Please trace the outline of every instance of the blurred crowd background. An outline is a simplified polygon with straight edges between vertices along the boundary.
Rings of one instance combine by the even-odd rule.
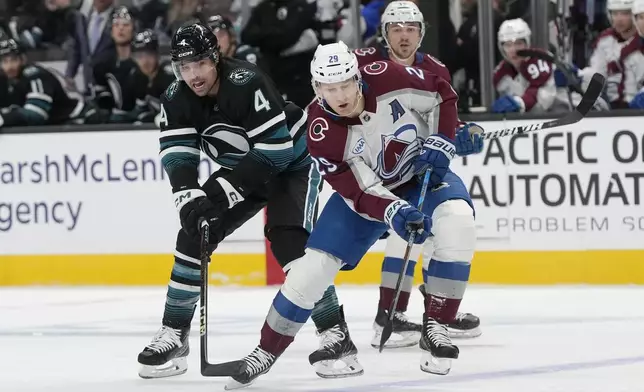
[[[0,0],[0,133],[3,126],[79,123],[152,123],[159,107],[159,97],[175,77],[167,60],[171,35],[182,24],[196,20],[208,23],[218,36],[223,54],[256,63],[269,74],[286,98],[304,107],[313,99],[308,65],[318,44],[342,40],[353,48],[383,45],[380,17],[389,0]],[[596,50],[604,50],[602,66],[591,69],[606,74],[618,95],[611,96],[608,85],[601,104],[594,109],[644,108],[644,95],[638,95],[644,77],[631,81],[636,91],[628,97],[621,93],[628,68],[621,50],[632,42],[639,54],[642,40],[631,13],[632,0],[415,0],[425,17],[426,33],[420,50],[429,53],[447,67],[460,98],[460,112],[510,111],[568,111],[574,103],[573,94],[582,94]],[[524,47],[538,47],[557,60],[549,64],[552,78],[543,83],[555,83],[561,98],[570,104],[534,106],[535,109],[498,105],[499,98],[506,95],[495,78],[494,69],[503,65],[504,55],[498,36],[503,21],[521,19],[531,26],[513,39],[523,40]],[[597,46],[602,37],[610,38],[610,44]]]

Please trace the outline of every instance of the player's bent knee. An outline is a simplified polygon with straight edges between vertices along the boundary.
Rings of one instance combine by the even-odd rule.
[[[433,253],[432,257],[438,260],[445,261],[451,261],[468,262],[472,260],[474,254],[476,242],[476,229],[473,210],[465,200],[459,199],[454,200],[449,200],[436,207],[432,216],[434,237],[432,239]]]
[[[300,227],[278,226],[270,229],[266,235],[271,244],[271,251],[282,268],[286,271],[290,268],[289,264],[293,261],[302,257],[305,253],[306,244],[308,240],[309,234],[304,228]]]
[[[333,282],[342,265],[340,260],[326,253],[312,249],[307,249],[305,255],[297,260],[291,263],[289,272],[281,289],[283,295],[292,302],[298,306],[305,309],[312,309],[315,303],[321,299],[325,291]]]

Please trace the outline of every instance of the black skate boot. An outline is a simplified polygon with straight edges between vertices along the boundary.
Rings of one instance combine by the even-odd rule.
[[[173,376],[182,374],[187,371],[187,356],[189,353],[189,327],[177,329],[166,326],[162,326],[153,338],[151,343],[147,345],[144,349],[138,356],[138,362],[142,365],[138,375],[143,378],[159,378]]]
[[[420,367],[422,371],[433,374],[444,375],[448,374],[451,368],[452,359],[457,359],[459,355],[459,351],[458,347],[454,345],[448,335],[446,327],[433,319],[424,315],[423,318],[423,325],[422,336],[419,345],[422,352]]]
[[[342,378],[362,375],[365,371],[357,359],[357,349],[350,337],[348,327],[344,318],[343,307],[340,307],[340,322],[334,326],[323,331],[318,331],[320,338],[320,348],[309,355],[309,363],[314,366],[319,377],[326,378]]]
[[[419,343],[421,336],[422,325],[416,323],[410,322],[405,314],[398,311],[394,313],[392,334],[385,344],[383,348],[397,348],[413,346]],[[373,327],[375,333],[371,342],[371,346],[379,349],[382,332],[388,320],[388,311],[379,308],[374,322]]]
[[[483,333],[480,328],[480,319],[476,316],[470,313],[464,313],[458,312],[453,323],[445,324],[450,337],[455,339],[464,338],[474,338],[479,336]]]
[[[232,390],[244,388],[250,386],[257,377],[268,372],[277,359],[277,357],[258,346],[251,353],[242,359],[245,366],[243,372],[240,376],[231,377],[224,389],[227,390]]]

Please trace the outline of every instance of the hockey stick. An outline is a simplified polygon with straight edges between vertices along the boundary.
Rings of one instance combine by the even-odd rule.
[[[579,122],[588,113],[603,90],[605,78],[600,73],[595,73],[592,78],[585,93],[583,94],[582,99],[578,106],[570,113],[563,117],[557,119],[530,125],[525,125],[488,132],[481,133],[481,137],[485,140],[489,140],[509,136],[542,130],[561,126],[570,125]]]
[[[211,364],[208,360],[208,297],[208,270],[210,258],[209,250],[210,226],[205,219],[200,221],[200,274],[201,278],[200,295],[200,354],[201,374],[206,377],[223,377],[240,374],[243,369],[238,361],[219,364]]]
[[[409,265],[410,258],[416,235],[416,231],[413,231],[410,235],[404,255],[403,260],[404,260],[402,269],[399,274],[395,289],[395,292],[393,300],[389,308],[388,319],[383,329],[380,341],[379,352],[382,352],[385,344],[392,334],[393,330],[393,320],[396,307],[398,303],[402,288],[402,283],[406,275],[406,272]],[[418,203],[418,210],[422,211],[422,209],[431,173],[431,170],[427,170],[424,176]]]

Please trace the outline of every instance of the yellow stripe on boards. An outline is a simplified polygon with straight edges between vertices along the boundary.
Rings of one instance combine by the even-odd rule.
[[[644,250],[601,251],[526,251],[504,252],[477,252],[473,263],[470,283],[523,285],[548,284],[644,284]],[[173,255],[154,254],[150,255],[50,255],[0,256],[0,285],[167,285],[170,276],[173,260]],[[262,286],[266,281],[265,255],[261,254],[215,254],[210,265],[210,283],[216,285]],[[336,280],[336,284],[379,284],[383,253],[369,253],[354,271],[341,271]],[[416,265],[415,283],[422,283],[421,262]]]
[[[174,259],[171,254],[136,254],[132,255],[54,255],[0,256],[0,285],[166,285],[169,281]],[[233,285],[260,286],[266,283],[265,260],[264,254],[217,254],[212,257],[209,269],[210,285]]]

